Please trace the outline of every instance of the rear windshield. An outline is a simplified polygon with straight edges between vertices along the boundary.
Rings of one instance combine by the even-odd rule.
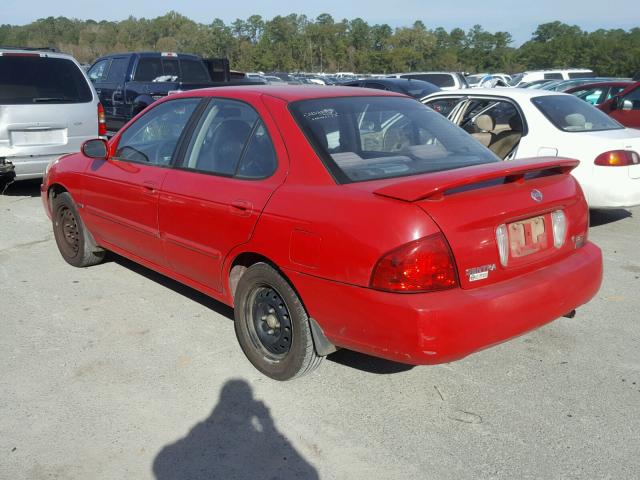
[[[455,86],[453,75],[444,73],[440,74],[435,73],[433,74],[410,74],[402,75],[401,78],[406,78],[419,80],[426,81],[435,85],[439,87],[451,87]]]
[[[173,82],[196,83],[203,83],[210,82],[209,75],[202,61],[191,59],[184,59],[157,57],[144,57],[139,59],[134,78],[135,81],[146,82]]]
[[[297,122],[330,172],[339,183],[348,183],[428,173],[499,161],[496,156],[465,132],[431,109],[412,99],[395,97],[341,97],[299,101],[292,104],[290,108]]]
[[[9,105],[43,103],[52,104],[75,103],[84,103],[91,102],[93,97],[87,81],[76,64],[69,59],[61,58],[42,57],[37,54],[19,55],[3,54],[0,58],[0,104]]]
[[[544,114],[551,123],[559,129],[568,132],[575,132],[598,131],[620,129],[624,127],[603,112],[572,95],[564,94],[566,95],[556,95],[535,97],[531,99],[532,103]]]

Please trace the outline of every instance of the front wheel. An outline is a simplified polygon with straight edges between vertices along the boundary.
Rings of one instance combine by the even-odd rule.
[[[77,208],[72,198],[69,193],[63,192],[54,197],[52,203],[52,218],[54,235],[59,251],[66,262],[77,267],[85,267],[97,264],[101,262],[105,256],[105,252],[95,245],[91,237],[88,233],[78,213]]]
[[[301,376],[317,368],[323,357],[318,356],[315,351],[307,314],[298,296],[285,279],[272,267],[265,263],[257,263],[247,269],[238,284],[234,301],[235,313],[235,332],[241,347],[250,362],[263,373],[273,379],[282,381]]]

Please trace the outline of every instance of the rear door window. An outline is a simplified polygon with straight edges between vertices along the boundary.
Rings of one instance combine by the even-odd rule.
[[[255,110],[247,104],[238,101],[223,99],[216,99],[209,104],[199,121],[182,164],[183,168],[224,176],[234,176],[238,178],[256,179],[269,177],[275,170],[276,158],[272,142],[261,119]]]
[[[121,83],[125,80],[125,76],[127,69],[129,61],[128,57],[116,57],[118,58],[113,58],[109,70],[106,81],[110,83]]]
[[[86,103],[92,101],[93,97],[91,90],[85,77],[74,62],[65,58],[54,58],[37,54],[15,55],[5,53],[0,58],[0,104],[45,104]]]
[[[562,73],[556,72],[558,73],[545,73],[544,75],[544,79],[551,80],[562,80],[563,78]]]

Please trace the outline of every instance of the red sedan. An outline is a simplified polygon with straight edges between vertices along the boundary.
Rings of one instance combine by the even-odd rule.
[[[97,139],[85,143],[82,153],[62,157],[51,166],[42,186],[42,196],[62,257],[73,266],[82,267],[99,263],[109,249],[205,293],[235,308],[235,330],[241,347],[253,365],[273,379],[286,380],[315,369],[323,356],[340,347],[411,364],[431,364],[452,361],[550,322],[589,301],[599,289],[602,273],[601,251],[588,240],[588,212],[581,189],[569,173],[579,162],[559,157],[502,162],[487,149],[431,109],[407,97],[389,92],[347,87],[230,87],[181,93],[158,101],[132,120],[109,142]]]

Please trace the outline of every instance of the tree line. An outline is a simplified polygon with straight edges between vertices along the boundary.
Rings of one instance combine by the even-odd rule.
[[[238,19],[228,25],[218,18],[207,24],[196,22],[172,10],[165,15],[152,19],[130,17],[121,21],[98,21],[48,17],[22,26],[0,25],[0,45],[38,47],[51,46],[72,54],[81,62],[89,63],[101,55],[118,52],[147,50],[188,52],[207,57],[228,57],[234,69],[249,71],[279,71],[384,73],[410,71],[439,70],[471,72],[515,72],[531,69],[559,67],[585,67],[593,69],[599,75],[628,77],[640,70],[640,28],[585,31],[578,26],[565,24],[557,21],[539,25],[530,39],[518,48],[514,47],[511,34],[505,31],[490,32],[477,25],[467,31],[461,29],[427,28],[421,20],[410,26],[393,28],[386,24],[370,24],[361,18],[336,20],[330,14],[322,14],[314,19],[295,14],[267,19],[254,15],[245,20]]]

